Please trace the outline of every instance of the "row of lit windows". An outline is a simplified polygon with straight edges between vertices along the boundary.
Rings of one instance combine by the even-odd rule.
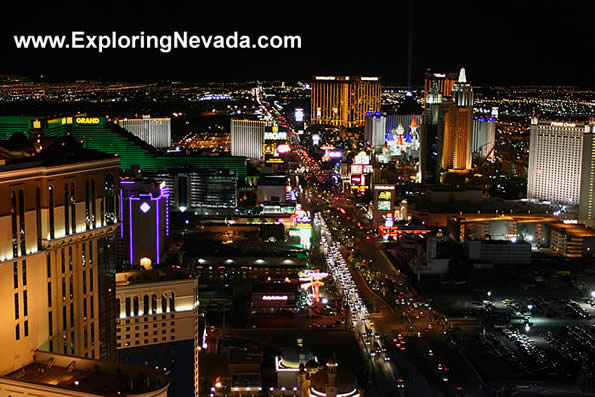
[[[158,308],[158,298],[156,294],[152,294],[150,298],[148,294],[143,296],[143,309],[142,314],[150,314],[159,313]],[[134,296],[133,298],[129,297],[125,298],[125,312],[126,317],[137,316],[140,314],[140,301],[138,296]],[[169,309],[168,306],[168,294],[163,294],[161,297],[161,312],[164,313],[168,311],[175,311],[175,296],[174,292],[169,292]],[[116,299],[116,309],[122,314],[120,297]]]

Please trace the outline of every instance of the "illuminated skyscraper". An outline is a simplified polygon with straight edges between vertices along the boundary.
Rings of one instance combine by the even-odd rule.
[[[428,95],[434,86],[436,87],[438,93],[440,93],[443,97],[447,97],[451,96],[452,90],[454,85],[457,81],[457,73],[436,73],[426,72],[425,77],[424,83],[425,103],[428,99]]]
[[[385,142],[386,128],[386,124],[387,120],[386,116],[381,113],[371,113],[366,116],[365,125],[365,137],[366,143],[370,145],[374,150],[379,151],[381,150]]]
[[[449,100],[443,103],[441,109],[445,113],[439,134],[439,142],[441,141],[441,167],[444,171],[453,169],[457,170],[470,169],[472,164],[471,150],[472,138],[472,107],[459,107],[453,101]]]
[[[365,117],[368,112],[380,112],[381,85],[379,77],[339,76],[313,76],[311,102],[311,119],[313,124],[324,124],[347,127],[363,127],[365,123]]]
[[[231,156],[245,157],[249,159],[259,159],[263,157],[263,148],[266,123],[265,121],[255,120],[243,120],[231,119]]]
[[[122,180],[121,184],[122,206],[121,212],[123,220],[120,230],[120,237],[123,243],[118,245],[126,248],[118,250],[118,256],[121,261],[133,266],[146,262],[159,265],[165,250],[165,242],[169,232],[169,189],[164,182],[161,187],[149,181]]]
[[[495,138],[496,126],[496,119],[492,116],[482,116],[473,116],[473,127],[472,150],[473,155],[478,156],[483,158],[487,156],[494,157]]]
[[[423,183],[433,184],[438,182],[439,178],[439,140],[438,131],[442,120],[441,105],[443,100],[443,96],[439,90],[437,82],[433,82],[431,89],[427,96],[421,129],[420,140],[420,159],[419,163],[421,179]]]
[[[455,103],[460,107],[465,107],[473,105],[473,90],[471,84],[467,81],[465,69],[461,67],[459,75],[457,82],[452,86],[451,95]]]
[[[152,146],[156,148],[167,148],[171,146],[171,118],[151,118],[150,115],[143,115],[141,119],[123,119],[116,121],[120,126]]]
[[[444,116],[442,127],[439,133],[439,143],[441,140],[441,169],[446,170],[456,169],[457,170],[470,169],[472,165],[472,135],[473,93],[471,84],[467,82],[465,69],[461,68],[457,82],[453,85],[452,92],[452,99],[443,102],[442,109]]]
[[[0,286],[4,292],[0,301],[2,326],[0,332],[3,341],[3,354],[0,358],[0,376],[15,371],[35,361],[34,353],[38,349],[50,352],[89,358],[116,360],[114,276],[115,268],[112,258],[113,242],[119,223],[119,159],[93,150],[85,150],[73,139],[65,139],[48,147],[40,153],[27,159],[21,158],[0,167],[0,199],[2,234],[0,241]],[[50,395],[38,390],[39,395]]]
[[[589,127],[586,127],[583,136],[583,149],[582,160],[581,183],[579,210],[579,221],[595,229],[595,196],[594,192],[595,186],[595,129],[593,125],[595,122],[595,118],[589,119]]]
[[[587,155],[583,163],[583,152],[589,153],[592,148],[584,147],[585,137],[588,144],[592,142],[593,125],[585,122],[567,122],[547,120],[533,117],[531,121],[527,195],[528,199],[536,199],[571,205],[578,205],[581,197],[581,178],[583,172],[588,173],[584,175],[586,188],[593,171],[592,156]],[[593,186],[592,184],[589,189],[584,192],[583,218],[589,219],[588,202]]]

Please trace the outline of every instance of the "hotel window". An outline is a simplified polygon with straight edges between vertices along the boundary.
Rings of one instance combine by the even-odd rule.
[[[14,261],[16,262],[13,262],[13,282],[14,288],[18,288],[18,262]]]
[[[71,274],[69,278],[70,295],[70,299],[74,298],[73,297],[73,277]]]
[[[61,248],[61,269],[62,273],[65,273],[65,249],[63,248]]]
[[[108,174],[105,179],[104,187],[105,195],[105,220],[107,224],[111,224],[115,223],[116,219],[116,214],[114,210],[114,187],[115,189],[114,177],[110,174]]]
[[[128,296],[125,300],[125,309],[126,317],[130,317],[131,313],[131,298],[129,297]]]
[[[96,197],[95,180],[91,178],[91,222],[92,228],[96,228]]]
[[[11,194],[11,212],[12,234],[12,241],[13,253],[13,257],[18,257],[18,248],[17,225],[17,217],[16,196],[14,190]]]
[[[27,290],[24,290],[23,293],[23,315],[26,316],[28,315],[28,303],[27,294]]]
[[[152,314],[155,314],[157,310],[157,297],[154,293],[151,298],[151,304]]]
[[[48,314],[48,325],[49,335],[50,337],[53,336],[53,322],[52,311],[49,311]]]
[[[72,246],[70,246],[68,247],[69,261],[69,271],[72,271],[73,269],[73,257]]]
[[[76,202],[75,191],[75,187],[74,183],[71,183],[70,194],[70,198],[71,220],[71,229],[72,233],[76,233]]]
[[[36,188],[36,218],[37,240],[37,250],[41,252],[42,246],[42,240],[41,217],[41,197],[40,190],[39,186],[37,187]]]
[[[73,303],[70,303],[70,313],[71,327],[74,327],[74,308]]]
[[[20,248],[21,255],[25,255],[26,253],[25,227],[25,217],[24,198],[24,194],[23,190],[19,190],[19,206],[20,238],[20,242],[21,250]]]
[[[165,313],[167,310],[167,299],[165,295],[162,295],[162,313]]]
[[[26,286],[27,284],[27,267],[26,260],[23,260],[22,263],[22,280],[23,286]]]
[[[105,199],[103,197],[100,202],[100,226],[104,226],[105,224],[105,216],[104,203]]]
[[[48,297],[48,307],[51,307],[52,305],[52,298],[51,285],[51,281],[48,281],[47,289]]]
[[[87,316],[87,298],[83,298],[83,316],[85,320]]]
[[[90,296],[90,318],[93,319],[94,317],[94,296]],[[118,307],[118,312],[119,310],[119,305]]]
[[[28,322],[28,320],[25,320],[24,323],[24,336],[27,337],[29,333]]]
[[[81,252],[82,266],[85,267],[86,265],[86,243],[84,242],[83,241],[81,249],[83,251]]]
[[[175,297],[174,292],[172,292],[170,293],[169,304],[170,310],[171,312],[175,311]]]
[[[16,324],[15,328],[15,332],[16,340],[20,340],[20,325],[18,324]]]
[[[133,311],[135,316],[138,316],[139,312],[139,300],[138,296],[135,296],[133,299]]]
[[[47,254],[46,257],[46,262],[47,274],[47,278],[50,278],[51,276],[51,261],[50,254]]]
[[[63,318],[63,330],[66,330],[67,328],[67,321],[66,310],[66,306],[63,306],[62,310]]]
[[[90,241],[89,242],[89,259],[88,261],[90,265],[93,264],[93,240],[92,240]]]
[[[19,302],[18,293],[15,293],[14,296],[14,304],[15,316],[15,320],[18,320],[19,318]]]
[[[65,234],[68,235],[70,234],[70,223],[69,212],[70,214],[69,207],[69,188],[67,183],[65,184],[64,185],[64,222]]]
[[[72,331],[71,332],[71,354],[75,354],[75,334],[74,330]]]
[[[90,230],[90,191],[89,182],[88,178],[85,182],[85,208],[86,226],[86,230]]]
[[[149,313],[149,299],[148,295],[144,295],[143,300],[143,313],[144,315],[148,315]]]
[[[86,294],[87,292],[87,285],[86,272],[87,271],[83,270],[82,275],[82,282],[83,294]]]

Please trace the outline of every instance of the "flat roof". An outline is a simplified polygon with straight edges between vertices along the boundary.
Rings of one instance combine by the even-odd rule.
[[[3,376],[3,378],[21,382],[30,383],[103,396],[122,395],[134,395],[152,392],[167,387],[169,382],[167,376],[161,371],[149,367],[128,365],[110,361],[103,361],[37,351],[34,355],[33,362],[18,370]]]

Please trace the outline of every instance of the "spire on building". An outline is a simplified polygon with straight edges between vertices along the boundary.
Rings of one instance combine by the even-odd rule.
[[[459,83],[465,83],[467,82],[465,69],[463,66],[460,70],[458,80]]]
[[[413,129],[414,128],[418,127],[418,125],[416,121],[416,118],[414,117],[412,117],[412,121],[409,127]]]

